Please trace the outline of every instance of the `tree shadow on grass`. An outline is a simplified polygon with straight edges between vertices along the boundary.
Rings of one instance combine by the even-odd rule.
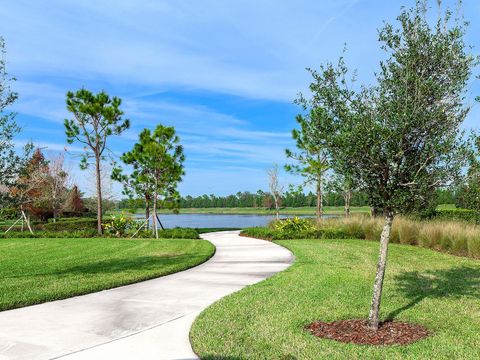
[[[83,274],[95,275],[96,274],[111,274],[120,272],[133,270],[138,271],[150,271],[181,264],[193,266],[193,265],[201,263],[205,256],[189,254],[191,255],[176,255],[140,256],[125,258],[116,258],[98,261],[93,261],[60,269],[56,268],[49,271],[35,271],[19,275],[9,276],[10,278],[19,277],[47,276],[51,275],[60,276],[65,276]]]
[[[480,298],[480,268],[476,268],[464,266],[441,270],[430,270],[422,272],[415,271],[402,273],[396,276],[395,279],[397,290],[405,295],[411,302],[395,310],[388,314],[387,320],[392,320],[404,311],[413,307],[426,298],[458,298],[465,297]]]

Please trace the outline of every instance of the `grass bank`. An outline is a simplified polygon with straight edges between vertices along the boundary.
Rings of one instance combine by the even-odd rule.
[[[153,278],[181,271],[204,262],[213,255],[215,249],[211,243],[203,240],[135,240],[98,238],[87,238],[83,239],[0,239],[0,311],[98,291]]]
[[[205,310],[194,323],[191,333],[192,346],[202,359],[303,359],[480,359],[480,261],[456,257],[416,247],[392,244],[390,248],[381,313],[383,318],[389,318],[421,324],[431,331],[431,337],[409,345],[384,347],[347,344],[316,338],[304,330],[304,326],[315,320],[332,321],[342,319],[367,318],[378,253],[378,243],[355,240],[284,240],[277,243],[290,249],[296,255],[296,261],[289,269],[263,282],[246,288],[217,302]]]
[[[401,217],[397,217],[392,225],[391,242],[419,246],[460,256],[466,256],[480,259],[480,225],[458,221],[419,221]],[[307,238],[326,239],[346,239],[351,238],[378,241],[383,227],[383,218],[358,217],[325,219],[318,223],[310,219],[303,219],[297,218],[274,222],[268,227],[247,228],[242,231],[243,235],[272,240]]]

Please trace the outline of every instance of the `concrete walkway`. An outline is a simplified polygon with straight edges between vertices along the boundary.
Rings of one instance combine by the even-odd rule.
[[[231,231],[205,234],[202,237],[212,242],[217,248],[215,255],[207,262],[189,270],[156,279],[82,296],[8,311],[0,312],[0,360],[9,359],[110,359],[157,359],[196,359],[189,342],[189,330],[196,316],[205,308],[217,300],[248,285],[256,283],[288,267],[293,262],[293,255],[287,250],[270,242],[238,236],[238,232]]]

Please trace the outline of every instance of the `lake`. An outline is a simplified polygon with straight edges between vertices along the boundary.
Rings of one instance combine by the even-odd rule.
[[[183,227],[194,228],[240,228],[260,226],[264,226],[274,219],[275,215],[245,215],[223,214],[159,214],[160,220],[165,228]],[[145,214],[136,214],[135,218],[144,220]],[[280,215],[280,218],[286,218],[293,217],[292,215]],[[298,216],[307,218],[313,216]],[[323,217],[331,217],[328,214]]]

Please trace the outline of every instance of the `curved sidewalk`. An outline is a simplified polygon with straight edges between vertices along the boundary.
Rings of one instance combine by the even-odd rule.
[[[293,262],[293,255],[286,249],[270,242],[238,236],[238,231],[206,233],[201,236],[216,245],[216,254],[204,264],[182,272],[139,283],[63,300],[23,308],[0,312],[0,360],[11,359],[97,359],[169,359],[184,360],[197,358],[192,351],[188,338],[191,325],[198,314],[209,305],[219,299],[246,286],[260,281],[288,267]]]

